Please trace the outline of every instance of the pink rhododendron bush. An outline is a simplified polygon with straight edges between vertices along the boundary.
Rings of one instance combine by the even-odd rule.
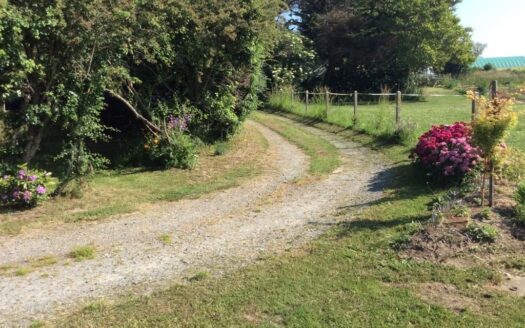
[[[431,173],[440,177],[445,177],[449,179],[460,179],[473,170],[479,164],[481,157],[481,151],[473,145],[471,127],[465,123],[460,122],[452,125],[443,125],[431,127],[433,128],[421,136],[418,143],[411,156],[415,162],[420,164]]]
[[[38,171],[30,171],[20,167],[17,171],[4,173],[0,177],[0,207],[9,208],[22,208],[33,207],[37,205],[48,197],[48,190],[46,186],[49,174]]]

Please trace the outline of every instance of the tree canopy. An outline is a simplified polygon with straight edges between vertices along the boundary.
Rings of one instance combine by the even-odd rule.
[[[436,71],[442,71],[448,63],[465,67],[474,60],[470,30],[461,26],[459,18],[455,15],[454,6],[460,1],[440,0],[398,0],[394,1],[384,0],[379,1],[371,0],[294,0],[290,2],[294,7],[295,13],[299,18],[296,23],[300,31],[314,41],[314,46],[320,57],[325,63],[327,70],[323,83],[335,90],[370,89],[377,89],[382,85],[402,89],[412,76],[428,68],[432,68]]]
[[[106,108],[108,98],[116,99],[142,123],[146,132],[161,139],[166,137],[165,128],[168,117],[191,116],[189,133],[204,140],[213,140],[230,136],[250,111],[258,105],[258,95],[264,85],[263,62],[271,51],[275,30],[275,18],[281,9],[280,0],[46,0],[40,1],[8,0],[0,3],[0,100],[7,105],[0,117],[6,126],[4,141],[2,148],[2,162],[33,163],[39,153],[38,160],[59,169],[64,180],[83,175],[105,161],[89,146],[108,137],[108,127],[101,123],[101,114]]]

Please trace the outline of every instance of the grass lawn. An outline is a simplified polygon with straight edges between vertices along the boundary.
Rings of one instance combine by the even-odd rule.
[[[424,101],[403,101],[401,109],[401,118],[413,133],[411,141],[428,130],[432,125],[441,124],[448,124],[463,121],[469,122],[471,118],[471,101],[465,97],[457,95],[454,91],[438,88],[426,88],[425,93],[426,97]],[[395,103],[389,102],[379,104],[377,100],[373,103],[369,102],[360,103],[357,110],[357,122],[355,129],[376,136],[386,132],[393,131],[395,127]],[[270,98],[270,104],[275,108],[282,109],[303,116],[317,118],[323,117],[326,110],[324,99],[314,99],[306,111],[305,104],[296,99],[292,107],[291,97],[287,94],[276,94]],[[344,100],[341,96],[332,96],[332,104],[329,108],[328,115],[323,119],[327,122],[345,127],[353,126],[353,100],[349,99]],[[521,114],[518,127],[513,131],[508,141],[510,146],[516,148],[523,148],[525,144],[525,104],[518,104],[514,106]],[[447,95],[444,97],[432,97],[432,95]]]
[[[435,196],[416,170],[407,161],[408,146],[379,145],[373,137],[337,128],[341,135],[382,150],[390,162],[395,164],[391,170],[395,179],[390,179],[385,198],[372,204],[364,211],[342,210],[343,223],[334,227],[323,237],[307,246],[283,256],[267,259],[231,275],[218,279],[198,279],[186,286],[178,286],[146,296],[121,299],[115,305],[97,301],[60,322],[57,326],[72,327],[116,326],[121,327],[375,327],[524,327],[525,298],[515,298],[489,287],[501,280],[500,273],[489,264],[461,268],[403,258],[390,246],[411,233],[419,222],[429,218],[429,204]],[[257,119],[271,125],[272,119],[265,115],[259,115]],[[336,129],[332,126],[317,124],[323,128]],[[445,290],[446,294],[436,292]]]
[[[268,146],[265,138],[254,129],[245,129],[237,135],[227,148],[232,149],[221,156],[215,156],[215,147],[209,146],[201,149],[198,165],[194,170],[143,171],[139,170],[102,172],[95,177],[91,183],[88,190],[79,199],[61,198],[49,201],[34,209],[28,211],[0,213],[0,234],[17,234],[25,227],[30,226],[35,227],[43,224],[97,220],[120,214],[128,213],[141,210],[155,203],[174,201],[184,198],[193,198],[217,190],[229,188],[237,185],[247,179],[262,173],[264,154]]]

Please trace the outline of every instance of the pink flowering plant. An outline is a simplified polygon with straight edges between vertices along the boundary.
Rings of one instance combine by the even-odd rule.
[[[11,172],[2,174],[0,178],[0,207],[18,208],[33,207],[37,205],[48,198],[49,192],[47,186],[49,174],[44,172],[28,170],[24,167],[19,167],[18,170]]]
[[[440,177],[444,177],[450,179],[460,179],[472,171],[479,165],[481,158],[481,150],[473,145],[472,135],[472,131],[469,125],[461,122],[450,125],[433,126],[432,129],[421,136],[416,147],[412,152],[411,158],[417,163],[421,164],[424,168]]]

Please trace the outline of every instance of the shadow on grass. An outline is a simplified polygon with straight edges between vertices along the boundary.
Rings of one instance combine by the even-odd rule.
[[[337,224],[338,229],[337,238],[343,238],[357,232],[364,231],[376,231],[385,229],[389,229],[408,224],[415,222],[421,222],[426,220],[428,218],[414,215],[410,215],[406,216],[401,216],[397,218],[388,220],[361,219],[361,220],[348,221]]]
[[[281,109],[267,107],[261,110],[267,113],[288,118],[305,125],[315,127],[321,124],[324,125],[323,129],[328,131],[337,135],[343,135],[347,137],[352,137],[365,136],[371,140],[368,142],[362,143],[363,146],[376,150],[383,149],[403,145],[399,140],[398,137],[388,134],[372,135],[361,129],[355,129],[353,123],[345,127],[328,122],[321,117],[306,117]],[[407,159],[409,154],[407,153]]]

